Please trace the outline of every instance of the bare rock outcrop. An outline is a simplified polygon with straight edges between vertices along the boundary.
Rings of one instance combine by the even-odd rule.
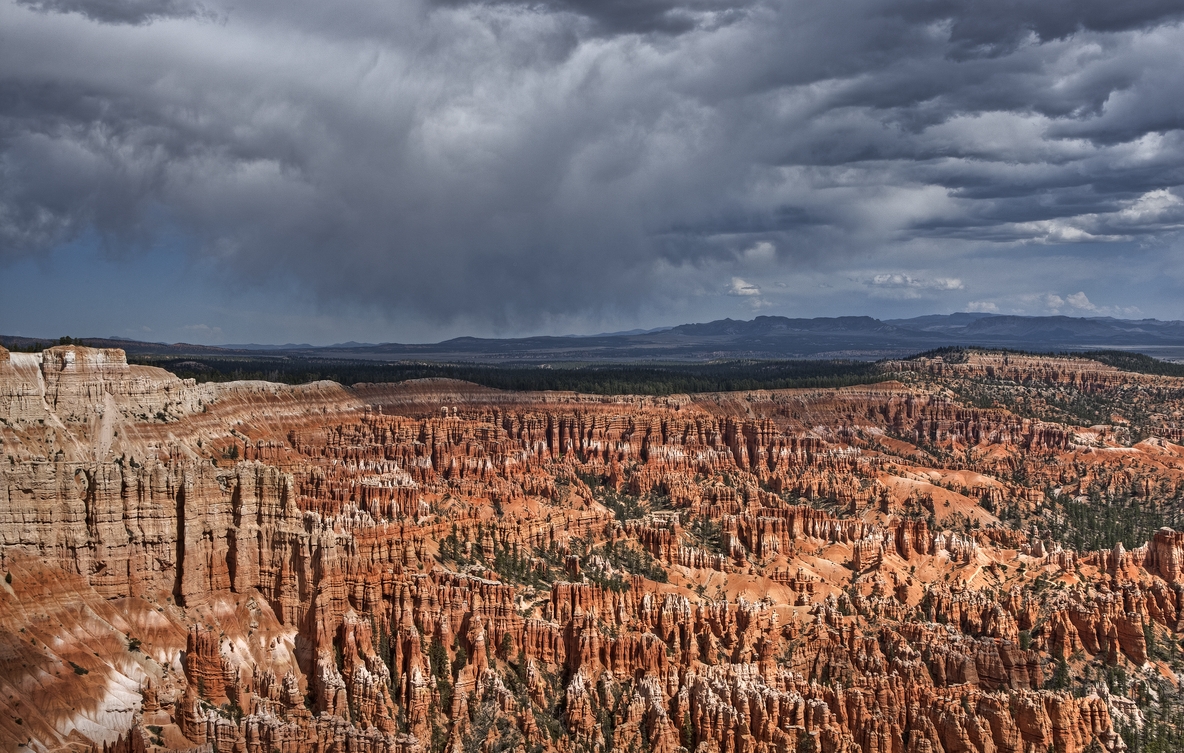
[[[0,353],[0,568],[13,576],[0,590],[0,733],[46,747],[91,746],[96,750],[227,750],[262,753],[520,750],[578,753],[623,749],[702,753],[1036,751],[1122,750],[1111,710],[1124,702],[1097,687],[1064,688],[1065,667],[1102,667],[1150,679],[1184,618],[1184,535],[1161,529],[1144,545],[1077,553],[1036,529],[999,521],[1005,505],[1035,527],[1046,492],[1153,495],[1184,483],[1175,450],[1147,443],[1103,453],[1118,433],[1070,426],[957,404],[944,392],[890,383],[833,390],[795,390],[651,398],[497,392],[442,380],[395,385],[199,385],[126,362],[121,353],[65,346],[34,354]],[[912,374],[1024,380],[1097,393],[1123,383],[1106,369],[1086,372],[1029,359],[1021,363],[911,364]]]

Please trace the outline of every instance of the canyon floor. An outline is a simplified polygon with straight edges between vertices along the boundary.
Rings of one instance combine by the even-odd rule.
[[[1184,379],[1129,373],[1091,361],[969,350],[880,364],[892,380],[855,387],[640,397],[498,391],[448,379],[379,384],[194,383],[153,367],[128,365],[122,351],[64,346],[0,357],[0,751],[227,751],[270,753],[1020,753],[1180,750],[1184,560],[1184,474]]]

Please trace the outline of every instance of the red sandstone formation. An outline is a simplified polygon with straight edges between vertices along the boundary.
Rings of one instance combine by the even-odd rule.
[[[65,346],[36,355],[0,353],[0,570],[12,575],[0,588],[0,739],[44,750],[212,750],[257,753],[648,749],[705,753],[920,753],[1121,750],[1105,688],[1079,695],[1048,686],[1059,660],[1152,668],[1147,636],[1176,634],[1184,619],[1184,535],[1166,529],[1133,550],[1073,553],[1033,529],[1003,526],[990,509],[1035,510],[1051,485],[1070,494],[1173,495],[1184,483],[1184,451],[1161,439],[1117,450],[1121,432],[1022,419],[1006,410],[966,408],[938,390],[892,383],[853,388],[645,398],[503,393],[445,380],[386,385],[193,384],[156,369],[126,365],[122,353]],[[1129,376],[1087,362],[1007,357],[964,364],[905,362],[894,368],[930,378],[1004,378],[1099,392],[1116,388]]]

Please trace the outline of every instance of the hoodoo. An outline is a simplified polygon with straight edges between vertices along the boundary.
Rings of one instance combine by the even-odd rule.
[[[459,753],[508,751],[704,753],[1012,753],[1123,750],[1122,731],[1153,729],[1142,702],[1154,694],[1165,710],[1182,664],[1184,535],[1166,527],[1184,492],[1184,449],[1171,442],[1177,379],[1127,374],[1087,360],[971,354],[962,364],[923,359],[885,364],[898,381],[844,388],[616,398],[568,393],[509,393],[442,379],[383,385],[198,383],[127,362],[122,351],[60,346],[35,354],[0,352],[0,740],[5,750]],[[1081,426],[1057,396],[1083,396],[1139,419]],[[1143,526],[1105,527],[1119,508]]]

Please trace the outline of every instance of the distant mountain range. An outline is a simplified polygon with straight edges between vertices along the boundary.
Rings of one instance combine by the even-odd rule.
[[[1079,318],[1063,316],[1028,317],[974,313],[957,313],[884,320],[861,316],[806,319],[763,315],[750,321],[729,319],[651,330],[641,330],[586,336],[573,335],[498,339],[463,337],[432,344],[380,344],[348,343],[319,347],[302,344],[213,346],[155,343],[109,338],[83,338],[78,341],[97,347],[118,347],[139,355],[184,356],[267,356],[392,361],[457,361],[495,363],[544,363],[682,361],[740,359],[843,358],[866,360],[900,356],[949,345],[974,345],[1046,352],[1050,351],[1113,348],[1132,350],[1171,360],[1184,359],[1184,321],[1126,320],[1105,317]],[[0,344],[13,349],[52,339],[0,336]]]

